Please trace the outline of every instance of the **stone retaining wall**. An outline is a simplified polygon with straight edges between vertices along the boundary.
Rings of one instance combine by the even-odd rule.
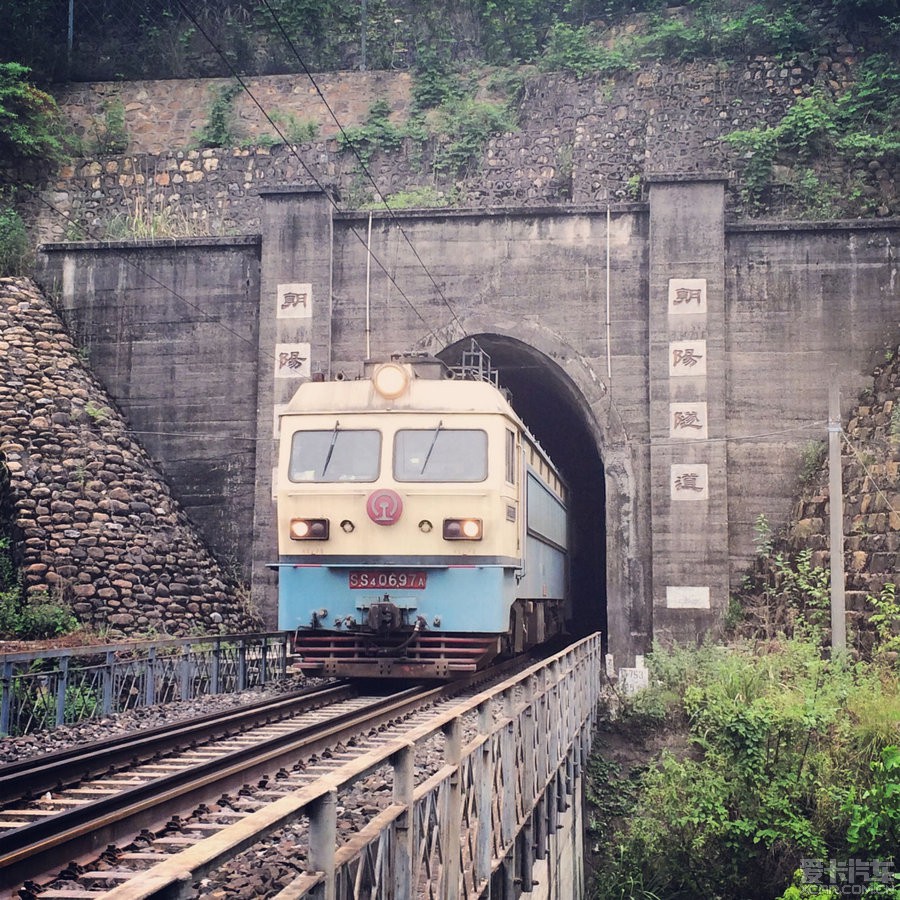
[[[900,354],[894,348],[885,355],[890,358],[875,370],[872,390],[867,392],[851,413],[845,429],[846,439],[842,448],[844,507],[843,529],[845,544],[846,597],[849,625],[858,629],[864,617],[874,611],[865,602],[869,594],[878,594],[886,583],[897,584],[900,579]],[[811,564],[828,567],[830,563],[828,475],[825,464],[810,489],[798,501],[793,510],[789,541],[794,552],[806,548],[812,549]]]
[[[223,629],[242,632],[259,624],[242,604],[238,585],[220,569],[140,446],[130,435],[114,404],[82,363],[61,322],[44,296],[27,279],[0,279],[0,461],[8,482],[2,504],[9,515],[28,594],[45,592],[71,604],[82,623],[98,628],[110,626],[129,632],[151,629],[172,634]]]
[[[851,81],[855,60],[851,46],[841,46],[834,56],[787,65],[761,57],[726,66],[711,63],[655,64],[612,80],[593,76],[580,80],[566,74],[527,75],[517,131],[491,138],[481,159],[474,159],[468,171],[451,177],[433,171],[433,146],[422,149],[408,146],[392,154],[377,154],[368,167],[384,195],[423,184],[452,195],[456,205],[482,207],[637,199],[646,174],[722,171],[736,176],[731,185],[730,207],[741,212],[740,173],[745,163],[722,138],[733,130],[777,123],[795,99],[818,89],[836,95]],[[59,212],[43,209],[38,227],[41,241],[69,238],[98,236],[89,229],[129,216],[179,216],[191,223],[195,234],[249,234],[259,230],[258,187],[290,183],[334,183],[342,206],[353,208],[375,193],[351,154],[338,150],[335,124],[309,80],[299,75],[252,78],[247,83],[265,110],[318,123],[323,138],[294,150],[285,146],[191,150],[192,136],[205,122],[211,97],[230,81],[223,79],[78,85],[61,94],[62,110],[89,143],[113,100],[123,103],[128,144],[126,154],[85,159],[63,169],[46,196]],[[375,72],[316,76],[343,126],[361,124],[374,100],[386,99],[399,122],[409,114],[411,85],[409,73]],[[882,216],[900,212],[897,169],[860,163],[860,171],[835,174],[868,186]],[[239,130],[249,145],[273,131],[251,99],[243,94],[234,101]]]

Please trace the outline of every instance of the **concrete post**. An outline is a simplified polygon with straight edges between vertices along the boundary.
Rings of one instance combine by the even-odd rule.
[[[657,639],[690,642],[720,621],[728,599],[727,467],[724,200],[724,178],[665,176],[650,182],[649,374],[650,396],[653,633]]]
[[[252,594],[267,627],[277,627],[277,575],[267,566],[277,560],[273,488],[273,470],[277,461],[277,410],[289,400],[299,385],[317,371],[329,374],[331,357],[333,205],[329,197],[318,188],[295,187],[260,190],[263,202],[259,329],[259,368],[257,410],[256,491],[253,536]]]

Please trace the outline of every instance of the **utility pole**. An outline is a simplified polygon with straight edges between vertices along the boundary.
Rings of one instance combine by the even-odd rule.
[[[360,39],[361,52],[360,71],[366,71],[366,55],[367,23],[367,0],[361,0],[361,41]]]
[[[67,77],[71,76],[72,57],[73,53],[74,35],[74,0],[69,0],[68,6],[67,29]]]
[[[846,628],[843,523],[843,497],[841,459],[841,425],[840,392],[836,373],[832,373],[829,389],[828,433],[829,439],[829,489],[831,580],[831,644],[833,657],[846,651]]]

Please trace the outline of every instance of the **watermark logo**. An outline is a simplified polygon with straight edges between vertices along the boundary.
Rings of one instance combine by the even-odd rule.
[[[895,863],[891,860],[879,860],[852,858],[844,860],[836,859],[811,859],[803,858],[801,864],[803,883],[798,886],[800,891],[812,896],[820,895],[819,887],[830,888],[832,892],[838,896],[862,896],[873,884],[895,885]]]

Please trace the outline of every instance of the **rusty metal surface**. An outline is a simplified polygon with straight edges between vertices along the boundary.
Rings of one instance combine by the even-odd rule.
[[[109,900],[131,900],[186,896],[192,883],[258,840],[305,815],[309,818],[307,873],[280,892],[281,900],[311,895],[327,898],[466,898],[480,896],[494,883],[500,896],[515,896],[516,881],[523,890],[531,878],[530,865],[546,851],[546,836],[558,827],[559,814],[586,759],[602,683],[601,639],[597,633],[500,684],[440,712],[406,734],[336,768],[321,779],[273,803],[144,872],[138,878],[102,895]],[[392,768],[394,791],[392,804],[376,816],[348,843],[340,844],[335,814],[338,792],[384,764]],[[421,785],[414,786],[412,765],[416,748],[440,732],[444,735],[445,765]],[[476,736],[463,744],[464,718],[477,716]]]

